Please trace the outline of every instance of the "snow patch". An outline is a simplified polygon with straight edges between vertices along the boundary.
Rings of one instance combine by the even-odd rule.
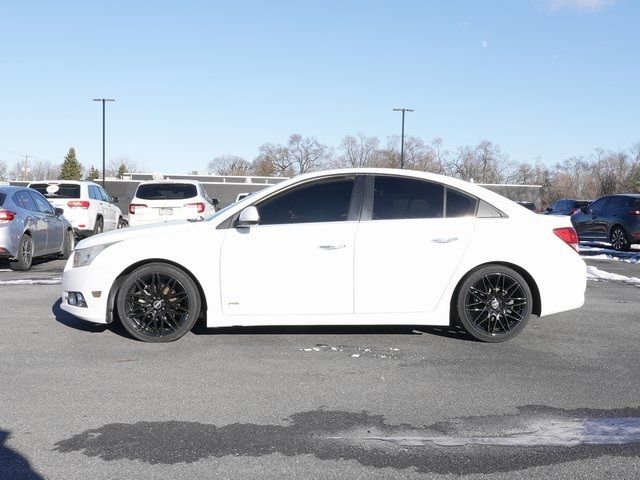
[[[587,279],[596,281],[601,280],[619,281],[627,283],[636,284],[640,285],[640,278],[636,277],[628,277],[621,275],[604,271],[597,268],[593,266],[587,266]]]
[[[61,283],[61,277],[51,277],[53,278],[31,279],[24,279],[8,280],[4,280],[0,281],[0,285],[52,285]]]

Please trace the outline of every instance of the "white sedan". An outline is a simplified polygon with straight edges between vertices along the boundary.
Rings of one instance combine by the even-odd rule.
[[[586,285],[586,268],[576,251],[578,240],[568,218],[536,215],[513,202],[474,184],[439,175],[411,171],[384,169],[356,169],[319,172],[300,176],[258,192],[202,220],[172,222],[110,232],[81,241],[64,269],[61,308],[83,319],[103,324],[119,319],[130,334],[143,341],[164,342],[176,340],[190,330],[198,318],[204,318],[208,327],[271,325],[441,325],[458,324],[479,340],[494,342],[507,340],[520,333],[532,315],[544,316],[582,307]]]

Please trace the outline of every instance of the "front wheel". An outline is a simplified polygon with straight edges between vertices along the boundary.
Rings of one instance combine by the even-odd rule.
[[[524,328],[530,318],[532,310],[532,296],[530,288],[524,278],[517,272],[510,268],[499,265],[487,265],[470,274],[464,281],[458,291],[458,295],[455,301],[455,313],[457,318],[466,331],[478,340],[489,342],[500,342],[508,340],[519,334]]]
[[[618,251],[630,251],[630,244],[624,231],[621,227],[614,227],[610,234],[610,241],[614,249]]]
[[[67,230],[64,235],[63,247],[60,255],[61,259],[68,259],[73,251],[75,242],[75,236],[73,230]]]
[[[177,340],[190,331],[199,316],[201,303],[199,292],[193,280],[182,270],[172,265],[161,263],[151,263],[138,268],[129,274],[121,286],[117,296],[117,311],[123,325],[128,332],[137,339],[148,342],[169,342]]]

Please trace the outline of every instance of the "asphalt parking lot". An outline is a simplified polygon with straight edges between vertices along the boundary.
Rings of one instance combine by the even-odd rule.
[[[36,478],[69,479],[102,478],[460,478],[638,478],[640,474],[640,354],[640,288],[627,281],[588,281],[586,306],[579,310],[534,320],[518,338],[503,344],[480,344],[457,330],[430,328],[267,328],[207,330],[199,328],[176,343],[152,345],[131,340],[122,328],[93,325],[73,318],[59,309],[59,279],[64,261],[39,262],[28,272],[10,272],[0,263],[0,293],[2,300],[0,351],[0,479]],[[640,264],[598,258],[587,260],[589,265],[628,277],[640,277]]]

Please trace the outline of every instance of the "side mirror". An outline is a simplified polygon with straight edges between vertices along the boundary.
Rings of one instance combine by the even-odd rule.
[[[55,215],[59,217],[64,215],[64,210],[61,208],[57,208],[56,206],[55,211]]]
[[[220,205],[218,204],[220,203],[218,198],[212,198],[210,202],[211,202],[212,205],[216,206]]]
[[[113,203],[114,204],[119,202],[119,198],[117,197],[112,197],[111,199],[111,203]]]
[[[257,208],[254,206],[249,206],[244,209],[240,214],[236,223],[236,227],[242,227],[246,226],[255,225],[259,223],[260,217]]]

